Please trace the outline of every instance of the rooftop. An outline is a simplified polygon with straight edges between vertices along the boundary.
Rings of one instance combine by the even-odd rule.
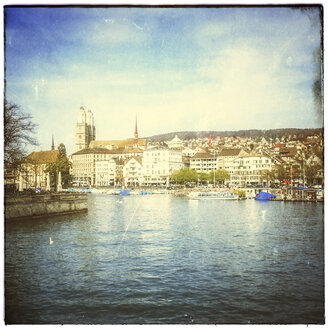
[[[240,149],[234,148],[224,148],[226,149],[222,149],[218,156],[238,156],[242,150],[240,147]]]
[[[135,139],[126,139],[124,140],[94,140],[90,142],[89,148],[104,147],[108,146],[112,146],[120,148],[133,147],[135,143]],[[145,147],[147,142],[147,140],[145,139],[137,139],[137,142],[136,142],[139,147]]]
[[[57,150],[48,150],[50,151],[45,151],[33,152],[26,157],[26,159],[28,162],[32,162],[36,164],[43,164],[52,163],[56,161],[59,151]]]

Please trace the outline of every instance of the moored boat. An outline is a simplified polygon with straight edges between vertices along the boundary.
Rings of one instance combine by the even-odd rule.
[[[261,192],[263,191],[259,192],[256,196],[256,197],[253,198],[256,200],[265,201],[273,199],[277,198],[276,197],[275,195],[268,192]]]
[[[188,197],[191,199],[209,199],[228,200],[238,200],[239,198],[239,196],[229,192],[225,191],[221,191],[217,192],[213,191],[203,191],[201,192],[193,192],[189,193]]]

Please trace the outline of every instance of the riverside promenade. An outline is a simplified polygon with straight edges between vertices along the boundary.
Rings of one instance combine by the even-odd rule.
[[[230,188],[196,188],[181,188],[170,191],[173,195],[180,197],[188,196],[189,192],[220,191],[228,191],[232,193],[238,193],[243,192],[243,197],[240,199],[253,199],[261,191],[265,191],[273,194],[277,197],[269,200],[273,201],[277,201],[300,202],[324,202],[324,194],[322,190],[318,191],[313,189],[304,190],[300,190],[295,188],[291,191],[290,189],[284,188],[279,189],[267,188],[240,188],[236,189]]]
[[[77,213],[83,213],[88,211],[87,195],[84,193],[77,193],[73,194],[72,193],[61,193],[52,193],[28,195],[22,195],[8,196],[4,198],[5,212],[5,217],[6,221],[10,220],[21,219],[46,217],[50,216]]]

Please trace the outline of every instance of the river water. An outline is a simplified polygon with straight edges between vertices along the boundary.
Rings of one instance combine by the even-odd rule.
[[[89,214],[11,222],[6,224],[5,239],[5,309],[6,323],[137,324],[208,324],[231,323],[236,324],[259,323],[324,323],[324,268],[323,203],[259,202],[254,200],[236,201],[210,200],[194,200],[168,195],[118,196],[89,194]],[[51,236],[53,243],[48,242]]]

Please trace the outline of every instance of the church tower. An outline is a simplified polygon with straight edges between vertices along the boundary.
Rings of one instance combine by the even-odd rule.
[[[94,120],[92,112],[89,110],[87,113],[83,107],[81,107],[78,116],[78,120],[76,126],[76,151],[78,151],[89,147],[90,142],[95,139],[95,131]]]
[[[136,147],[138,143],[138,133],[137,120],[137,116],[136,118],[135,125],[134,140],[134,146]]]
[[[51,150],[55,150],[54,139],[53,133],[52,135],[52,143]]]

